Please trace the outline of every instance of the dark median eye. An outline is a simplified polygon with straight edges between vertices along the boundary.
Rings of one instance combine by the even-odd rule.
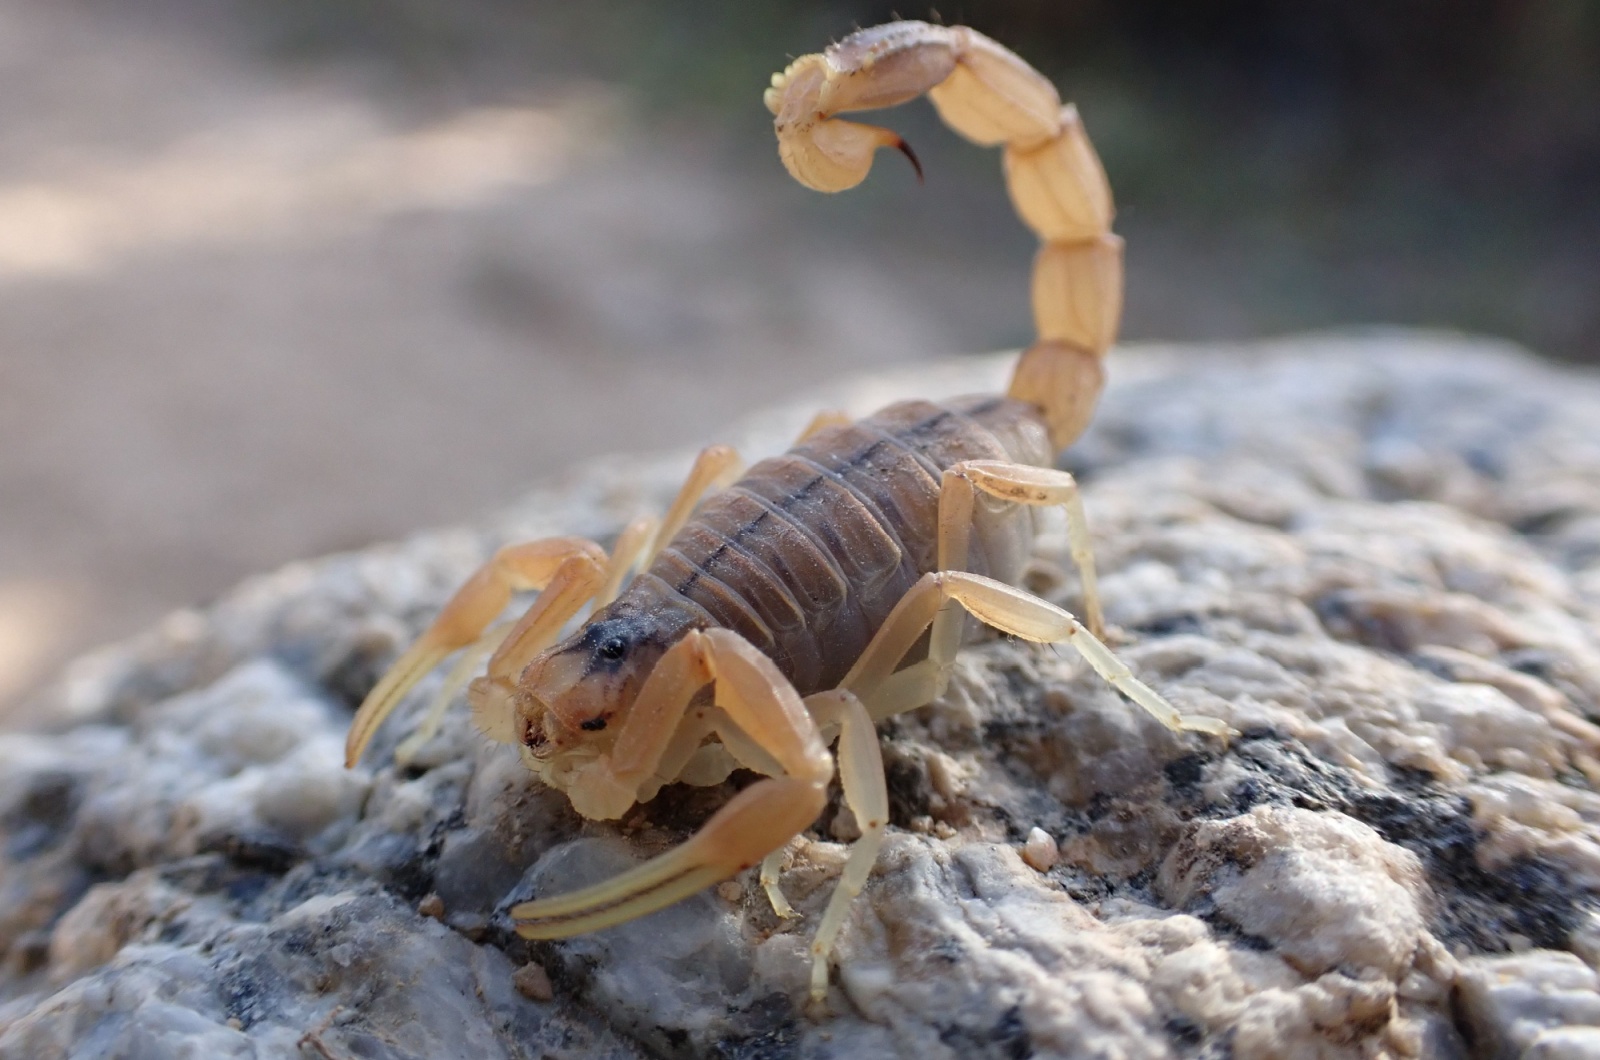
[[[599,658],[609,661],[621,660],[627,652],[627,644],[622,638],[613,637],[601,642],[595,650]]]

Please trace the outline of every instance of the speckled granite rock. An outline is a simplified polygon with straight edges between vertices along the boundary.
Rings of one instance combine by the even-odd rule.
[[[389,726],[364,770],[342,771],[337,752],[351,706],[483,552],[504,537],[563,531],[603,536],[672,489],[683,461],[607,461],[474,530],[444,533],[282,570],[76,666],[62,686],[59,731],[0,736],[0,1057],[169,1057],[848,1057],[1600,1057],[1600,632],[1600,379],[1557,371],[1493,345],[1416,334],[1291,340],[1257,347],[1125,350],[1096,427],[1068,460],[1086,484],[1108,609],[1129,662],[1186,710],[1220,715],[1244,734],[1227,748],[1165,732],[1102,685],[1069,653],[991,641],[966,650],[948,696],[883,728],[896,828],[841,940],[842,965],[824,1018],[804,1016],[805,943],[840,865],[852,822],[831,813],[793,847],[784,887],[806,920],[780,923],[752,883],[710,891],[643,921],[564,943],[529,945],[509,934],[503,912],[511,902],[595,879],[682,839],[728,792],[673,788],[617,826],[585,824],[458,714],[411,770],[385,765],[402,726]],[[1005,362],[990,358],[841,389],[834,402],[868,408],[896,396],[992,388]],[[797,408],[744,433],[749,451],[774,447],[805,418]],[[1044,572],[1035,587],[1073,606],[1073,583]]]

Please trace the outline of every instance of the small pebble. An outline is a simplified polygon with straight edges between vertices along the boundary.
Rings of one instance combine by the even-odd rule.
[[[442,899],[435,893],[430,893],[420,901],[417,908],[420,915],[442,921],[446,910]]]
[[[743,898],[744,892],[743,884],[736,880],[728,880],[717,886],[718,895],[729,903],[737,903]]]
[[[552,983],[545,969],[537,962],[528,962],[513,973],[512,981],[515,988],[525,997],[531,1000],[545,1002],[551,1001],[554,996]]]
[[[1041,873],[1049,871],[1059,861],[1059,850],[1056,842],[1050,835],[1040,828],[1034,827],[1030,832],[1021,851],[1022,860],[1028,865]]]

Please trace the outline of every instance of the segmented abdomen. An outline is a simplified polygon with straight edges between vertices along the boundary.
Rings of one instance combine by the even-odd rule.
[[[710,498],[627,593],[629,603],[644,611],[697,612],[693,624],[722,626],[737,632],[771,657],[803,694],[836,686],[902,595],[935,564],[940,474],[962,460],[988,459],[1047,465],[1052,457],[1043,425],[1032,405],[989,396],[938,404],[920,401],[897,404],[861,421],[822,431],[782,456],[757,463],[739,482]],[[980,503],[967,568],[1011,582],[1031,548],[1032,520],[1025,512],[992,510]]]

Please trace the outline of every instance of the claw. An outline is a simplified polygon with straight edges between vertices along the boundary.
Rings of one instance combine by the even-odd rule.
[[[551,588],[553,592],[542,593],[496,651],[497,660],[509,649],[535,649],[545,630],[552,634],[600,586],[606,554],[597,544],[579,538],[557,537],[503,547],[461,586],[416,643],[401,656],[367,696],[354,717],[346,741],[346,768],[354,766],[377,730],[411,689],[430,671],[454,651],[475,644],[510,601],[513,591]],[[428,724],[437,726],[437,704]]]
[[[415,685],[450,654],[453,649],[433,643],[424,636],[400,657],[364,700],[353,720],[347,736],[345,762],[347,768],[353,767],[358,761],[377,730]]]
[[[408,767],[421,751],[438,733],[449,706],[459,692],[467,686],[484,660],[499,644],[512,627],[512,623],[506,622],[494,626],[464,652],[451,669],[440,688],[435,692],[421,725],[397,746],[395,753],[396,763]],[[509,738],[500,742],[512,742]]]
[[[875,152],[881,147],[893,147],[917,162],[900,136],[885,128],[837,119],[818,121],[809,118],[790,126],[778,124],[780,157],[793,177],[802,184],[817,191],[836,192],[854,187],[867,177]]]
[[[719,866],[694,866],[668,854],[610,881],[557,898],[520,904],[511,910],[517,934],[525,939],[556,939],[570,937],[618,925],[667,907],[735,874],[738,870],[724,872]],[[671,866],[659,864],[671,859]]]
[[[659,910],[749,868],[811,824],[826,803],[824,786],[795,778],[770,778],[744,790],[717,813],[690,841],[606,882],[560,896],[519,904],[510,910],[518,935],[531,939],[564,938],[620,924]]]

